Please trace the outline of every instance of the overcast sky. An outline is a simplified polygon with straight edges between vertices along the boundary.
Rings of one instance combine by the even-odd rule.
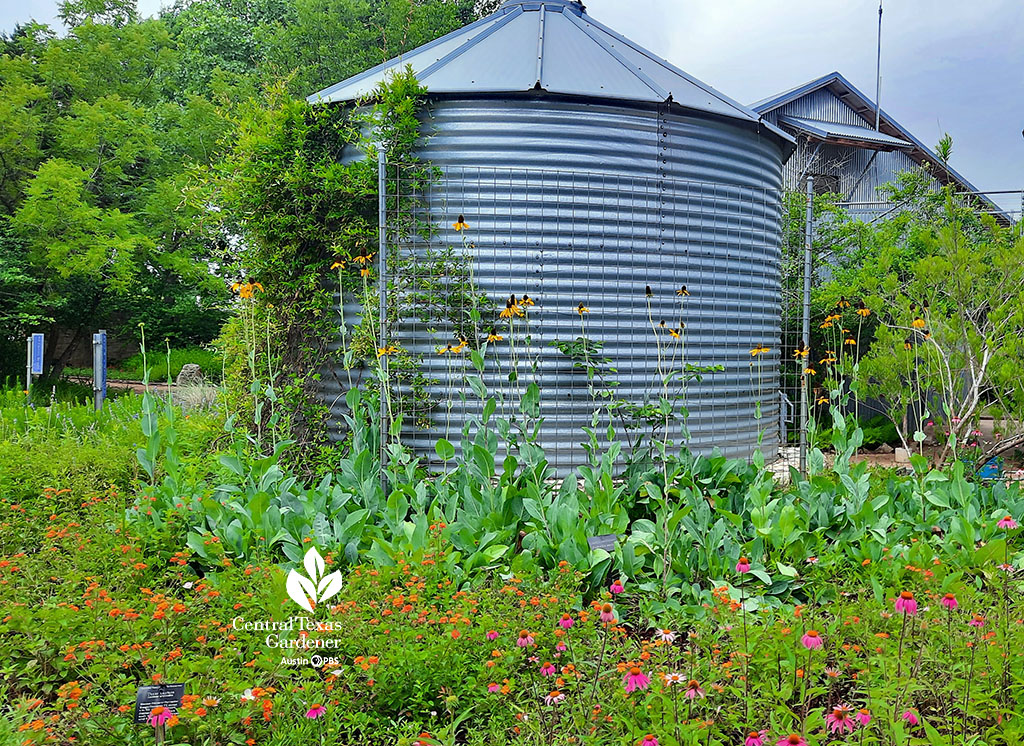
[[[1024,1],[1012,0],[885,0],[882,51],[882,108],[930,147],[947,131],[955,138],[951,165],[982,190],[1024,189]],[[585,0],[589,14],[745,105],[837,70],[868,96],[874,98],[878,0]],[[0,0],[0,27],[7,30],[30,17],[52,22],[57,0]],[[1020,196],[992,196],[997,202],[1012,210],[1020,210]],[[139,0],[143,14],[157,13],[161,0]]]

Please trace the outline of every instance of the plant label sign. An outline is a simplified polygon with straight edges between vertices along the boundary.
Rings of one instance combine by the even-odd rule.
[[[41,375],[43,371],[44,343],[44,335],[41,333],[33,333],[31,336],[31,373],[34,375]]]
[[[618,535],[613,533],[586,538],[591,550],[602,549],[610,553],[614,551]]]
[[[164,707],[176,713],[180,707],[184,693],[185,683],[173,683],[173,684],[142,686],[138,689],[135,709],[134,720],[135,724],[144,724],[148,723],[153,709],[159,706]]]

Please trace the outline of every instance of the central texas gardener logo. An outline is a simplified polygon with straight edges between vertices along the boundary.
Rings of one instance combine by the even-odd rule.
[[[339,570],[325,575],[326,563],[315,547],[311,547],[306,553],[303,560],[303,565],[309,578],[293,570],[289,572],[286,583],[286,590],[291,599],[301,607],[309,612],[313,612],[314,606],[327,600],[337,594],[342,588],[342,577]]]

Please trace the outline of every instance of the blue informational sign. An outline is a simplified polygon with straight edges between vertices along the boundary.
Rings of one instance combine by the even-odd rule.
[[[31,371],[33,375],[42,375],[43,371],[44,345],[44,335],[41,333],[33,333],[31,336],[32,342]]]

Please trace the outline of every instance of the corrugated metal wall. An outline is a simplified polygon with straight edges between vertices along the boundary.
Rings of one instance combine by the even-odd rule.
[[[812,164],[808,168],[808,160],[816,151],[817,143],[808,143],[801,138],[796,151],[783,168],[783,182],[788,189],[802,190],[801,177],[809,174],[827,174],[837,178],[839,193],[844,195],[845,200],[859,203],[876,202],[876,206],[862,204],[849,209],[858,216],[866,216],[885,211],[888,207],[879,196],[877,187],[893,182],[899,173],[918,168],[917,162],[901,151],[876,151],[868,149],[827,145],[818,150]],[[873,128],[873,123],[868,122],[828,89],[818,89],[765,115],[770,122],[777,123],[780,115],[799,116],[819,121]]]
[[[487,385],[513,403],[531,379],[541,387],[542,439],[550,461],[563,473],[587,460],[581,445],[595,409],[584,374],[549,343],[581,336],[580,302],[591,310],[583,319],[586,337],[605,343],[600,355],[612,358],[616,397],[640,403],[660,395],[659,349],[650,320],[674,328],[685,322],[685,347],[659,328],[662,373],[683,362],[726,367],[687,389],[691,448],[707,454],[717,447],[730,456],[747,457],[759,446],[770,459],[777,452],[780,315],[780,218],[781,154],[777,139],[742,125],[660,109],[583,103],[538,96],[525,98],[452,98],[432,101],[425,124],[426,141],[419,155],[441,169],[441,176],[424,197],[438,234],[429,241],[405,240],[400,251],[422,256],[427,249],[461,248],[463,237],[449,227],[460,213],[466,216],[475,283],[501,310],[509,294],[534,298],[528,329],[519,321],[514,341],[503,321],[496,330],[507,338],[488,349]],[[393,326],[390,340],[420,357],[425,375],[440,382],[429,391],[441,404],[430,414],[434,426],[424,430],[407,420],[403,440],[429,459],[438,436],[456,441],[465,417],[480,410],[463,379],[469,360],[436,353],[453,339],[452,329],[409,316]],[[520,383],[507,382],[512,340],[519,361]],[[337,406],[340,384],[326,381],[325,396]],[[750,349],[764,345],[772,352],[752,358]],[[676,291],[685,284],[692,295],[682,300]],[[669,439],[681,440],[675,424]],[[645,286],[653,290],[649,309]],[[450,413],[445,402],[457,400]]]

